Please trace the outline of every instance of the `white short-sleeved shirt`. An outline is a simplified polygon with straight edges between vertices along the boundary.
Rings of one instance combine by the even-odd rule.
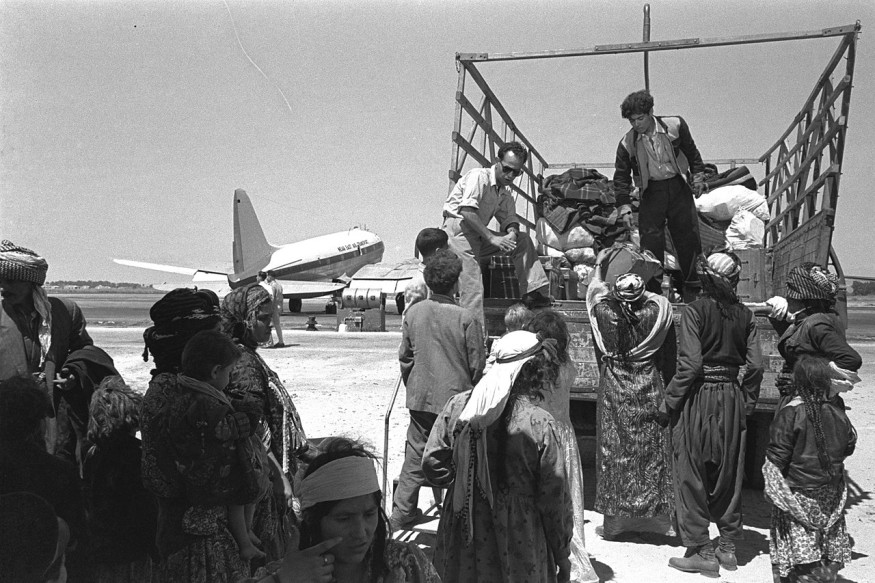
[[[507,187],[501,187],[497,184],[494,166],[487,168],[476,168],[469,171],[459,180],[449,195],[443,207],[443,216],[461,219],[460,208],[465,207],[472,207],[477,209],[477,215],[483,225],[488,225],[493,217],[497,219],[503,232],[509,224],[518,222],[514,198]]]

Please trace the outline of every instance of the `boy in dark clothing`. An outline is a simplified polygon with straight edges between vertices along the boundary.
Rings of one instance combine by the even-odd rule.
[[[473,312],[457,305],[449,295],[457,282],[462,269],[462,261],[450,250],[441,250],[434,253],[425,264],[424,279],[433,296],[415,304],[407,313],[402,326],[402,341],[399,351],[401,374],[407,390],[406,403],[410,416],[404,460],[393,502],[393,511],[390,520],[393,530],[399,530],[415,522],[417,518],[419,489],[425,482],[421,467],[422,453],[434,422],[449,398],[458,393],[472,389],[481,376],[485,361],[485,350],[482,327]]]
[[[738,300],[735,291],[740,273],[740,261],[733,255],[718,252],[699,264],[704,296],[687,306],[682,316],[679,337],[677,372],[666,388],[665,402],[671,421],[677,522],[682,542],[688,549],[684,558],[670,558],[669,565],[684,572],[699,572],[707,576],[718,576],[720,565],[729,570],[736,570],[735,543],[742,535],[741,489],[746,435],[745,417],[754,411],[763,375],[763,366],[755,319],[752,312]],[[718,524],[720,540],[716,555],[711,545],[708,529],[712,520]],[[740,386],[738,380],[739,368],[747,366]]]

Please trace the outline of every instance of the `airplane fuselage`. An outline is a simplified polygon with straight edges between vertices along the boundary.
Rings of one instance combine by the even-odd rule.
[[[246,272],[229,275],[227,280],[233,289],[254,281],[258,271],[273,271],[277,280],[318,281],[332,280],[345,275],[352,275],[364,266],[381,261],[384,250],[384,243],[376,234],[357,228],[316,237],[302,241],[281,246],[274,251],[266,265]]]

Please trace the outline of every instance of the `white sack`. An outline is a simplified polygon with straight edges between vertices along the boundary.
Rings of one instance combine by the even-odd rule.
[[[536,225],[537,240],[546,245],[563,251],[569,249],[583,247],[591,247],[594,241],[592,234],[580,225],[576,225],[564,233],[559,234],[553,228],[544,218],[538,218]]]
[[[739,209],[743,209],[749,211],[762,221],[769,221],[768,205],[765,198],[757,192],[742,185],[730,185],[717,188],[702,195],[694,201],[698,212],[718,221],[730,221]]]
[[[594,265],[596,259],[596,255],[592,247],[583,247],[579,248],[567,249],[565,255],[569,262],[574,266],[581,264],[590,265]]]
[[[726,238],[729,245],[732,250],[758,248],[762,248],[765,232],[765,224],[751,212],[741,208],[734,216],[730,225],[726,232]]]
[[[574,265],[573,269],[576,274],[578,279],[577,286],[578,298],[585,298],[588,286],[592,280],[593,275],[595,270],[594,267],[582,264]]]

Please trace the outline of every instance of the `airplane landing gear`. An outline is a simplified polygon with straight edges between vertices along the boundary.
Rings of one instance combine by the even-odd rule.
[[[289,312],[294,313],[300,313],[302,308],[302,300],[300,299],[293,298],[288,301]]]

